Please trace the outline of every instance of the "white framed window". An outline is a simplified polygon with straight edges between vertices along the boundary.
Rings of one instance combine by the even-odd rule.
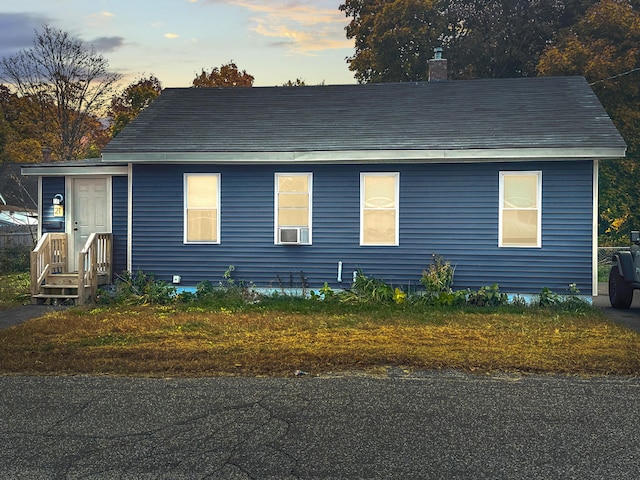
[[[280,245],[310,245],[312,241],[312,173],[275,173],[275,198],[274,203],[275,207],[274,218],[274,243]]]
[[[366,173],[361,171],[360,178],[360,246],[399,246],[399,172],[392,172],[388,173],[378,172]]]
[[[220,244],[220,173],[184,173],[184,243],[205,243]]]
[[[541,248],[542,171],[504,171],[500,175],[500,186],[499,201],[500,205],[499,218],[499,232],[498,247],[518,247]]]

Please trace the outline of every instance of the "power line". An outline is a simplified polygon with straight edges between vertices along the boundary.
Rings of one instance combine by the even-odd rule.
[[[604,79],[593,82],[589,84],[590,86],[610,80],[623,76],[633,73],[637,71],[640,71],[640,67],[633,69]]]

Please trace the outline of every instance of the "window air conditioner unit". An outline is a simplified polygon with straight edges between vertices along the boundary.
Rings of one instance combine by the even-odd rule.
[[[279,228],[279,242],[283,244],[300,244],[300,228]]]
[[[309,227],[289,227],[285,228],[279,228],[279,244],[288,244],[292,245],[303,244],[309,244]]]

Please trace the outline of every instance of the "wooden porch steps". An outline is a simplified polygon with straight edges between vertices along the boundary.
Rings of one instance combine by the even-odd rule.
[[[50,304],[71,303],[75,304],[78,298],[78,273],[60,273],[56,274],[47,275],[45,281],[40,287],[40,293],[32,295],[32,299],[38,304]]]
[[[45,283],[40,286],[41,293],[32,295],[32,299],[38,304],[67,304],[69,303],[76,304],[79,297],[78,292],[78,272],[74,273],[64,273],[48,275],[45,280]],[[98,275],[98,285],[104,285],[108,283],[108,277],[105,273]],[[85,285],[85,288],[90,289],[92,285]]]
[[[62,304],[71,303],[75,304],[79,296],[77,294],[73,295],[67,294],[58,295],[49,293],[43,293],[39,294],[32,295],[32,299],[36,300],[36,304]]]
[[[66,303],[83,304],[96,301],[98,286],[111,284],[112,274],[113,236],[110,232],[94,233],[90,234],[82,250],[77,253],[77,260],[78,272],[69,272],[68,268],[71,263],[68,258],[69,240],[67,233],[55,233],[47,232],[42,235],[30,257],[30,270],[31,296],[33,304],[56,303]]]

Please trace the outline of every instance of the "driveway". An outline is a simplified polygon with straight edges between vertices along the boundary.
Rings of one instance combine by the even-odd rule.
[[[593,305],[601,308],[605,315],[616,322],[636,331],[640,332],[640,291],[635,291],[631,308],[627,309],[615,309],[611,307],[608,296],[608,283],[599,283],[598,288],[598,295],[593,298]]]
[[[42,316],[49,312],[66,308],[67,307],[44,305],[33,305],[29,304],[13,308],[8,310],[0,311],[0,329],[20,324],[28,320]]]

